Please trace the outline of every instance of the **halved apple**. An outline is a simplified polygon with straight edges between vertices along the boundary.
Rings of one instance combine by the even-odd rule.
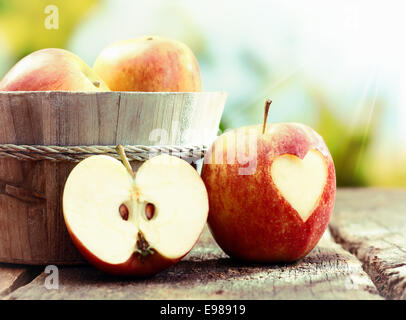
[[[188,253],[197,241],[207,220],[208,210],[208,198],[206,188],[198,173],[184,160],[168,155],[159,155],[145,162],[138,170],[135,176],[120,161],[106,155],[96,155],[83,160],[73,170],[66,181],[63,197],[63,208],[66,225],[74,243],[85,258],[98,268],[108,273],[124,275],[150,275],[155,274],[175,263]]]

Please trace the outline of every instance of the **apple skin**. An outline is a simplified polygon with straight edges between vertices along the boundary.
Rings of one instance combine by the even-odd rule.
[[[134,254],[125,262],[120,264],[111,264],[100,259],[87,249],[71,230],[68,224],[66,224],[68,232],[75,246],[85,259],[95,267],[100,270],[106,273],[117,276],[132,276],[147,277],[152,276],[166,269],[175,264],[188,254],[188,252],[176,259],[169,259],[156,252],[142,260]]]
[[[316,245],[326,229],[334,206],[336,186],[335,170],[333,161],[329,151],[322,138],[312,129],[303,125],[292,123],[268,125],[266,133],[262,135],[262,126],[239,128],[224,134],[216,140],[206,155],[202,170],[202,177],[207,189],[209,197],[209,211],[208,224],[212,234],[219,245],[229,256],[238,259],[259,262],[289,262],[297,260],[308,254]],[[317,206],[308,219],[304,222],[293,207],[280,195],[269,173],[272,163],[279,155],[290,154],[303,159],[310,149],[316,149],[322,154],[326,162],[327,170],[327,180]],[[215,164],[207,162],[214,156],[215,152],[221,152],[226,160],[227,149],[222,147],[227,135],[238,136],[238,134],[248,135],[249,128],[257,137],[257,160],[255,173],[251,175],[239,175],[240,166],[236,160],[234,164]],[[245,148],[237,148],[236,153],[245,152]]]
[[[97,58],[94,64],[94,69],[105,81],[112,91],[133,91],[156,92],[197,92],[202,91],[201,77],[198,63],[192,51],[184,44],[180,42],[156,36],[147,36],[139,38],[117,42],[104,49]]]
[[[95,267],[100,270],[111,275],[122,276],[135,276],[146,277],[154,275],[168,268],[179,261],[183,256],[178,259],[169,259],[164,257],[158,253],[155,252],[154,254],[147,257],[141,262],[141,259],[134,254],[125,262],[121,264],[111,264],[100,259],[87,249],[83,244],[70,229],[67,224],[67,228],[73,242],[76,247],[85,259]]]
[[[74,54],[64,49],[50,48],[36,51],[23,58],[7,73],[0,83],[0,91],[79,91],[83,92],[106,91],[110,91],[108,87],[98,75],[82,60]]]

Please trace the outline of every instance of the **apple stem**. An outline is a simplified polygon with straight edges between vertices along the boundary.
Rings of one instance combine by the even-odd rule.
[[[267,120],[269,109],[272,102],[272,100],[268,99],[265,102],[265,106],[264,119],[263,123],[262,134],[264,134],[265,133]]]
[[[126,156],[125,151],[122,145],[120,144],[116,146],[116,150],[119,154],[122,161],[122,162],[129,173],[133,178],[135,178],[135,174],[129,162],[127,157]]]

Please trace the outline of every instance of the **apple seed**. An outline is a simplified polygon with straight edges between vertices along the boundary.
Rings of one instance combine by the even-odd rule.
[[[119,208],[119,210],[120,216],[121,216],[123,220],[127,221],[129,216],[129,211],[126,205],[125,204],[121,204]]]
[[[148,203],[145,208],[145,214],[148,220],[151,220],[153,218],[155,210],[155,206],[151,203]]]

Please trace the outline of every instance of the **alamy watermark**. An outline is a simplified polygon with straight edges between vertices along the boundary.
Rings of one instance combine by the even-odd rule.
[[[47,15],[44,21],[44,25],[47,30],[58,30],[59,28],[59,10],[57,6],[55,5],[47,5],[44,10],[44,13]]]
[[[58,290],[59,288],[59,270],[57,266],[53,265],[47,265],[44,271],[45,274],[49,274],[49,275],[45,277],[44,287],[49,290]]]

